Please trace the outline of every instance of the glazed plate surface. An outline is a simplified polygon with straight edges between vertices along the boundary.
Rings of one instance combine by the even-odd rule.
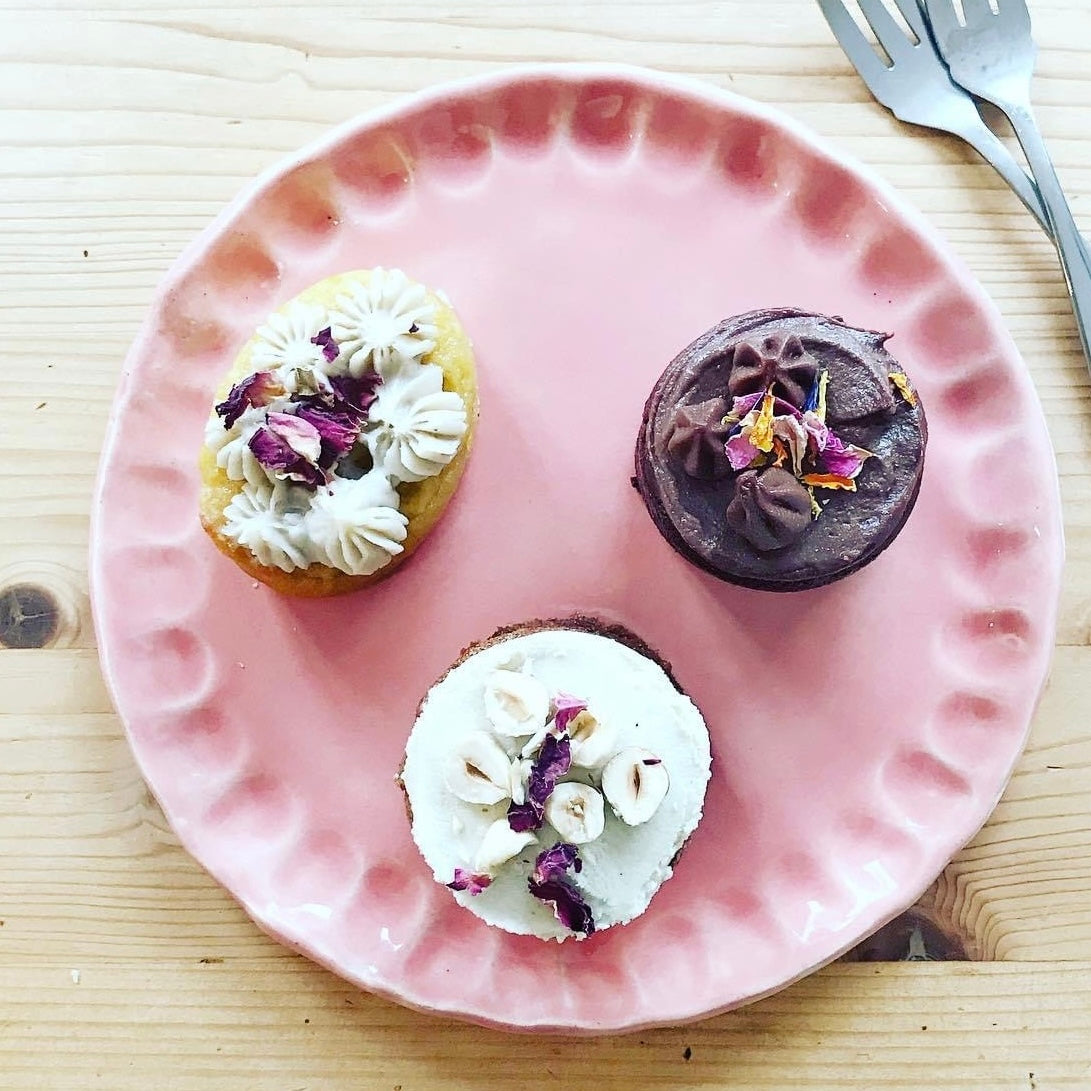
[[[776,112],[695,82],[613,65],[518,68],[428,91],[341,128],[258,180],[178,259],[128,357],[102,464],[92,542],[93,597],[104,669],[142,770],[182,842],[268,932],[365,988],[417,1008],[516,1029],[593,1033],[680,1022],[736,1006],[780,988],[844,951],[915,900],[992,810],[1018,757],[1049,664],[1063,551],[1056,473],[1046,428],[1028,373],[990,300],[917,214],[864,169],[845,162]],[[456,905],[415,852],[395,775],[419,699],[466,645],[511,622],[579,611],[628,626],[668,660],[710,727],[715,765],[704,820],[648,912],[634,924],[557,946],[492,930]],[[213,391],[235,354],[267,312],[333,271],[391,265],[448,292],[477,348],[482,406],[477,444],[458,495],[430,539],[394,578],[360,594],[323,601],[288,601],[245,577],[207,541],[197,521],[197,455]],[[674,353],[722,317],[770,305],[807,308],[895,334],[888,345],[921,390],[932,431],[919,505],[896,543],[860,574],[820,590],[783,596],[731,588],[687,565],[663,542],[630,484],[633,446],[646,393]]]

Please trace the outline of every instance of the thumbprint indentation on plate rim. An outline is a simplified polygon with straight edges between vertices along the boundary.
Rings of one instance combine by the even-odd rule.
[[[952,810],[959,805],[968,805],[973,799],[973,788],[965,775],[930,750],[905,745],[886,761],[880,771],[882,787],[895,811],[915,828],[936,828],[937,822],[949,818]]]
[[[569,124],[569,135],[574,145],[584,153],[598,160],[624,159],[638,147],[643,133],[648,100],[645,94],[624,81],[601,80],[588,82],[579,88]]]
[[[403,128],[388,125],[378,129],[366,129],[347,138],[331,151],[328,158],[334,174],[340,183],[346,204],[353,200],[359,203],[361,211],[384,214],[390,212],[404,201],[411,190],[416,167],[416,152]]]
[[[575,96],[571,88],[546,79],[542,79],[499,89],[484,107],[503,150],[522,156],[543,152],[554,144],[570,118]]]
[[[187,774],[195,793],[233,782],[240,776],[249,755],[249,749],[237,722],[214,704],[204,703],[173,712],[147,716],[138,731],[142,738],[155,741],[170,763],[173,775]],[[152,760],[161,760],[157,753]]]
[[[275,294],[281,279],[281,265],[269,251],[264,239],[264,233],[259,235],[236,228],[228,232],[209,249],[202,262],[205,279],[216,295],[210,297],[209,305],[214,306],[217,299],[231,298],[239,306],[256,315],[273,308]]]
[[[298,252],[308,254],[328,241],[336,232],[344,217],[338,183],[332,168],[324,162],[304,161],[271,184],[259,197],[246,214],[244,224],[254,223],[254,233],[261,233],[277,251],[288,251],[288,260]]]
[[[117,671],[126,679],[124,704],[136,707],[146,716],[149,712],[170,710],[185,712],[212,701],[219,673],[207,641],[183,622],[150,629],[137,628],[121,648],[124,663]],[[154,609],[146,603],[143,610]]]
[[[245,855],[280,856],[297,835],[303,808],[298,796],[281,778],[266,771],[252,769],[243,773],[223,790],[205,811],[205,822],[217,830],[232,847],[230,855],[235,865],[242,866]]]
[[[317,905],[331,914],[349,901],[358,887],[364,867],[360,852],[336,829],[323,827],[307,830],[280,858],[273,872],[273,881],[283,908]]]
[[[417,123],[413,133],[417,156],[417,167],[420,180],[434,183],[445,190],[461,190],[471,187],[488,172],[494,153],[494,134],[490,125],[483,119],[478,105],[456,101],[444,108],[431,111]]]

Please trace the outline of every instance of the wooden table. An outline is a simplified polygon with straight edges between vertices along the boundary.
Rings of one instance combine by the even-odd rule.
[[[1091,396],[1054,253],[1012,194],[958,142],[904,127],[870,100],[810,0],[597,0],[596,4],[329,0],[292,6],[249,0],[0,0],[0,317],[5,388],[0,436],[5,486],[0,508],[0,625],[7,643],[0,660],[0,1088],[383,1089],[549,1087],[932,1088],[1091,1089]],[[690,74],[780,107],[877,169],[925,212],[979,276],[1000,306],[1029,365],[1049,419],[1063,485],[1069,555],[1053,671],[1026,753],[994,817],[919,905],[857,956],[966,955],[970,961],[840,962],[755,1006],[693,1026],[593,1041],[516,1038],[415,1014],[366,995],[267,939],[179,846],[139,776],[100,677],[88,607],[86,548],[92,481],[120,363],[162,273],[186,243],[251,176],[335,123],[419,87],[521,60],[623,60]],[[1091,229],[1091,23],[1082,0],[1035,0],[1040,118],[1077,211]]]

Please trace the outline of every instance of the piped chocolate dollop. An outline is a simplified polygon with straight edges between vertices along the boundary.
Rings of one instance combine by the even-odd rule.
[[[747,470],[738,476],[734,495],[725,513],[728,525],[760,552],[769,552],[783,548],[800,538],[808,529],[812,516],[811,496],[807,489],[788,471],[778,467],[770,467],[763,470]]]
[[[797,335],[772,334],[760,340],[742,342],[735,346],[728,386],[729,394],[734,397],[770,390],[797,408],[801,408],[814,384],[818,371],[818,364]]]
[[[724,447],[733,426],[723,422],[730,409],[725,398],[713,398],[697,404],[679,406],[675,412],[667,437],[667,450],[680,461],[686,473],[692,477],[705,480],[716,480],[731,474],[732,468]]]

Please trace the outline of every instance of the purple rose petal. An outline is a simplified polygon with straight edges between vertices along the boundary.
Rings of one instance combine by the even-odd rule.
[[[574,869],[577,873],[582,870],[582,863],[577,845],[559,842],[551,848],[543,851],[537,856],[531,878],[535,883],[543,883],[556,878],[563,877],[569,869]]]
[[[539,900],[551,905],[556,919],[572,932],[586,936],[592,935],[596,929],[590,908],[580,893],[569,880],[562,878],[542,883],[528,882],[528,887],[532,895]]]
[[[272,374],[266,371],[260,371],[249,375],[231,388],[225,400],[215,406],[215,412],[223,418],[225,428],[231,428],[247,408],[265,406],[274,398],[283,393],[283,389]]]
[[[506,816],[510,827],[513,831],[518,833],[534,831],[541,827],[544,820],[544,807],[528,801],[521,804],[510,803]]]
[[[260,463],[274,472],[276,476],[291,479],[313,487],[326,483],[325,475],[316,463],[321,451],[321,438],[313,425],[287,414],[268,414],[267,425],[255,431],[247,444]]]
[[[507,815],[510,828],[516,832],[526,832],[540,828],[544,820],[544,805],[560,777],[567,773],[571,765],[571,747],[567,735],[547,734],[534,760],[528,780],[526,800],[523,804],[510,804]]]
[[[332,362],[337,359],[340,352],[339,348],[333,338],[331,327],[327,327],[318,333],[315,337],[311,338],[311,343],[321,347],[326,362]]]
[[[560,735],[566,732],[568,724],[577,714],[587,709],[587,703],[581,699],[565,693],[558,693],[554,699],[555,717],[553,729],[555,734]]]
[[[311,462],[317,462],[321,449],[321,435],[316,427],[311,423],[294,414],[274,412],[269,412],[266,416],[266,425],[268,429],[285,441],[295,453]]]
[[[571,764],[571,749],[568,737],[549,734],[545,738],[533,763],[528,781],[527,795],[530,800],[543,804],[553,790],[559,778],[569,771]]]
[[[372,405],[377,397],[377,388],[382,384],[382,377],[376,372],[368,372],[357,378],[348,375],[331,377],[330,386],[337,400],[346,407],[360,416],[361,422],[366,418]]]
[[[759,404],[764,396],[764,391],[759,391],[746,395],[733,398],[732,408],[729,415],[737,420],[741,420],[744,417]]]
[[[858,475],[863,464],[869,453],[851,445],[847,445],[834,433],[830,430],[825,447],[817,460],[818,472],[834,474],[846,478],[854,478]]]
[[[361,432],[358,415],[351,410],[334,408],[319,395],[300,398],[296,410],[296,416],[312,425],[317,431],[321,439],[321,453],[317,463],[326,470],[352,448]]]
[[[757,447],[751,443],[749,437],[739,434],[729,439],[725,445],[725,450],[730,464],[733,470],[739,471],[747,468],[761,453]]]
[[[467,891],[474,896],[478,895],[491,884],[492,878],[486,874],[475,874],[461,868],[455,868],[453,880],[446,884],[449,889],[460,891]]]
[[[556,919],[572,932],[585,936],[591,936],[596,929],[590,908],[580,892],[566,875],[569,868],[577,872],[581,871],[582,865],[577,846],[565,843],[559,843],[539,854],[528,882],[528,890],[537,899],[551,905]]]

